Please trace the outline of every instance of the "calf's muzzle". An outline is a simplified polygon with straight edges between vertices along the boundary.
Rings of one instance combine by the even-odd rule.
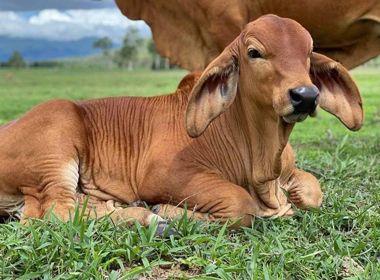
[[[289,90],[290,101],[294,108],[294,113],[305,113],[310,114],[314,112],[318,103],[319,93],[319,91],[317,87],[313,86],[300,86]]]

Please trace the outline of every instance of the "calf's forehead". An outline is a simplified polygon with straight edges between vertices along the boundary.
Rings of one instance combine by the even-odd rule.
[[[282,18],[272,15],[264,16],[255,21],[248,24],[243,33],[243,40],[248,46],[251,39],[257,40],[264,48],[268,54],[280,54],[285,52],[289,55],[293,54],[297,55],[302,54],[304,55],[308,53],[312,47],[312,39],[307,30],[294,20],[286,18]]]

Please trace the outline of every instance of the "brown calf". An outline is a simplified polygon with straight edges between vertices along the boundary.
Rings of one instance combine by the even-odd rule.
[[[270,16],[264,16],[246,26],[244,30],[200,75],[192,74],[185,77],[174,94],[148,98],[131,97],[109,98],[82,102],[52,101],[39,105],[24,116],[0,129],[0,212],[22,211],[22,218],[44,216],[52,207],[56,215],[66,220],[78,199],[89,196],[89,205],[95,210],[98,217],[110,213],[113,219],[136,219],[146,225],[154,218],[159,219],[172,216],[182,212],[177,206],[187,204],[195,218],[217,220],[236,219],[240,225],[250,225],[252,216],[267,216],[291,214],[290,201],[300,208],[319,207],[322,201],[322,195],[318,181],[314,176],[295,167],[293,151],[287,140],[295,123],[314,113],[317,105],[335,115],[350,129],[356,130],[361,127],[363,116],[360,93],[349,74],[341,65],[324,56],[312,52],[312,40],[308,32],[293,20]],[[155,214],[144,208],[135,207],[121,208],[118,203],[132,203],[138,199],[157,205]],[[288,199],[281,189],[288,190]]]

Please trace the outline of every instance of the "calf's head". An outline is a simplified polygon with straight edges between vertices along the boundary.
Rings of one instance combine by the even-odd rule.
[[[214,60],[207,67],[193,88],[186,113],[186,127],[190,136],[195,137],[200,136],[210,123],[214,119],[227,109],[237,97],[241,98],[244,106],[251,106],[253,110],[262,112],[273,119],[280,119],[285,123],[293,123],[302,121],[309,115],[313,116],[318,105],[325,110],[339,118],[343,124],[353,131],[361,127],[363,119],[362,103],[359,91],[347,70],[340,64],[324,56],[313,51],[313,42],[309,33],[299,24],[293,20],[282,18],[272,15],[266,15],[248,24],[239,36]]]

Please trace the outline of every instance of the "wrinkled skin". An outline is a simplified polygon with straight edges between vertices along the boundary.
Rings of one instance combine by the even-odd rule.
[[[312,39],[307,31],[295,21],[274,16],[265,16],[247,25],[241,34],[201,73],[190,74],[183,79],[174,94],[150,98],[128,97],[109,98],[79,102],[56,100],[39,105],[19,119],[0,128],[0,212],[15,212],[24,204],[20,218],[41,217],[52,209],[58,217],[67,220],[77,200],[82,204],[87,194],[89,208],[94,211],[89,214],[99,217],[109,213],[115,221],[138,221],[147,226],[154,218],[165,225],[164,219],[183,213],[185,204],[193,218],[208,220],[233,220],[236,226],[249,226],[254,216],[280,216],[292,214],[291,203],[302,209],[321,206],[322,194],[318,180],[311,174],[296,168],[293,151],[287,140],[295,123],[314,113],[315,106],[301,118],[296,106],[291,103],[289,90],[306,86],[319,91],[314,103],[338,117],[349,129],[356,130],[362,126],[363,116],[360,93],[346,69],[331,59],[312,51]],[[152,212],[133,203],[140,200],[156,205]],[[121,208],[122,203],[133,204],[127,208]],[[289,192],[288,198],[282,190]]]
[[[168,0],[164,1],[148,0],[115,0],[121,11],[130,19],[142,19],[151,27],[154,40],[161,55],[168,57],[173,64],[177,64],[189,70],[203,70],[241,31],[248,22],[252,21],[265,14],[273,14],[294,19],[303,25],[311,34],[314,39],[315,50],[340,62],[348,69],[353,68],[380,54],[380,0],[306,0],[302,1],[286,0],[190,0]]]

